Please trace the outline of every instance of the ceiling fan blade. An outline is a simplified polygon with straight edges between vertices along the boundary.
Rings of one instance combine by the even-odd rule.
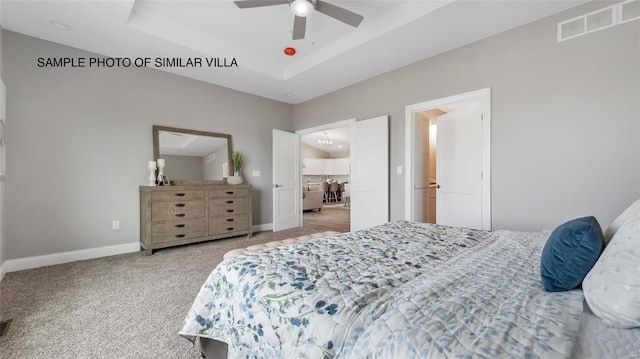
[[[318,0],[316,6],[315,10],[342,22],[354,27],[358,27],[364,18],[363,16],[355,13],[351,11],[323,1]]]
[[[237,7],[242,9],[247,8],[251,8],[269,6],[285,4],[289,4],[289,0],[245,0],[243,1],[234,1],[234,2]]]
[[[295,16],[294,20],[293,29],[293,35],[292,39],[295,40],[304,39],[306,30],[306,17],[303,17]]]

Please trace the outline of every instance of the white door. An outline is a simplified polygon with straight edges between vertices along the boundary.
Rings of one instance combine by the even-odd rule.
[[[351,231],[357,230],[389,222],[389,134],[388,115],[354,123],[353,144],[350,151],[353,158],[351,165],[351,184],[350,188],[351,194]]]
[[[437,155],[436,166],[437,198],[436,212],[437,224],[482,229],[482,150],[482,120],[481,103],[476,101],[461,108],[437,117]]]
[[[413,221],[417,222],[428,223],[429,219],[429,207],[428,209],[429,201],[429,188],[414,188],[413,191],[414,206],[413,213]]]
[[[299,226],[301,212],[300,208],[301,198],[301,188],[299,170],[300,165],[299,156],[299,135],[274,129],[273,132],[273,231],[278,231]]]

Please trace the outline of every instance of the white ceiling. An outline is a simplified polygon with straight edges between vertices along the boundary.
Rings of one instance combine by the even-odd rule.
[[[206,1],[177,1],[127,0],[105,1],[90,0],[58,1],[1,0],[0,23],[5,29],[112,57],[145,58],[202,58],[217,57],[228,63],[235,59],[239,67],[217,68],[205,66],[193,68],[162,67],[161,70],[293,104],[307,100],[397,68],[587,2],[583,0],[493,0],[428,0],[400,1],[366,0],[356,1],[326,0],[364,16],[364,21],[356,29],[316,11],[307,22],[307,37],[303,40],[291,40],[292,15],[287,5],[240,9],[230,0]],[[289,46],[297,48],[296,57],[283,55],[283,49]],[[51,23],[65,24],[69,29],[60,29]]]
[[[350,152],[350,133],[349,126],[345,126],[336,128],[309,134],[302,135],[302,141],[303,143],[315,148],[331,154],[342,154]],[[319,145],[318,140],[324,137],[325,132],[333,144],[328,146]]]

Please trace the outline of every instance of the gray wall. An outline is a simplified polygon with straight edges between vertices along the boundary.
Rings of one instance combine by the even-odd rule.
[[[3,30],[1,74],[8,88],[7,169],[5,259],[17,258],[135,242],[139,239],[138,186],[147,183],[147,161],[153,157],[151,128],[153,124],[233,134],[234,149],[245,153],[244,180],[254,186],[254,224],[271,223],[271,150],[271,129],[296,130],[355,117],[360,120],[385,114],[391,115],[391,219],[404,218],[404,176],[395,174],[395,166],[404,166],[404,109],[408,105],[487,87],[492,87],[492,177],[493,227],[532,230],[551,228],[571,217],[594,214],[605,226],[625,207],[640,196],[640,35],[638,20],[561,43],[556,42],[556,23],[593,10],[601,5],[591,3],[565,13],[538,21],[294,106],[149,69],[40,69],[35,66],[36,57],[92,56],[86,52]],[[121,220],[121,230],[109,229],[113,219]],[[248,177],[252,170],[261,170],[262,177]]]
[[[492,228],[529,230],[552,229],[562,222],[577,216],[595,215],[604,227],[622,210],[640,196],[640,36],[640,21],[634,21],[560,43],[556,41],[557,23],[602,7],[603,3],[589,3],[572,10],[534,22],[365,81],[295,106],[294,121],[296,130],[351,118],[364,119],[387,114],[391,117],[390,132],[390,206],[392,220],[404,218],[404,176],[395,174],[396,166],[404,166],[405,106],[488,87],[492,88]]]
[[[6,218],[5,211],[5,182],[0,182],[0,271],[5,260],[5,223],[6,223],[5,218]],[[2,49],[3,45],[2,36],[2,28],[0,25],[0,78],[4,79],[4,75],[2,63],[2,56],[3,52]]]
[[[139,201],[138,186],[146,184],[148,175],[147,162],[153,158],[152,124],[232,134],[234,149],[244,153],[246,158],[244,174],[260,169],[262,177],[245,177],[245,181],[253,186],[254,224],[271,223],[272,129],[292,130],[292,106],[263,98],[151,69],[41,69],[36,66],[37,57],[63,57],[96,56],[83,51],[4,30],[3,45],[4,80],[10,90],[8,117],[8,172],[6,205],[7,223],[6,258],[10,259],[129,243],[139,241]],[[119,230],[111,230],[111,222],[114,218],[121,221]]]

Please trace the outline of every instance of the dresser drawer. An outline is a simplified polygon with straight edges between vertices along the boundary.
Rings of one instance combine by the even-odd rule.
[[[249,195],[249,189],[217,189],[215,190],[209,190],[207,194],[208,198],[227,198],[248,197]]]
[[[242,215],[238,215],[226,216],[217,218],[209,217],[209,235],[215,235],[233,232],[244,231],[249,230],[248,215],[244,214]]]
[[[183,200],[196,199],[200,199],[204,198],[205,191],[201,190],[197,191],[191,190],[184,191],[174,190],[169,191],[160,191],[151,193],[151,200],[155,202],[156,201],[163,201],[178,200],[185,199]]]
[[[210,217],[215,216],[222,216],[247,213],[248,207],[248,198],[230,198],[226,199],[213,199],[209,201],[208,213]]]
[[[159,223],[155,223],[151,225],[151,241],[153,244],[170,242],[185,239],[197,238],[205,236],[205,218],[193,219],[181,221],[174,221]]]
[[[170,201],[162,202],[152,202],[151,207],[151,218],[152,222],[167,221],[167,220],[186,219],[204,217],[204,200],[199,200]]]

